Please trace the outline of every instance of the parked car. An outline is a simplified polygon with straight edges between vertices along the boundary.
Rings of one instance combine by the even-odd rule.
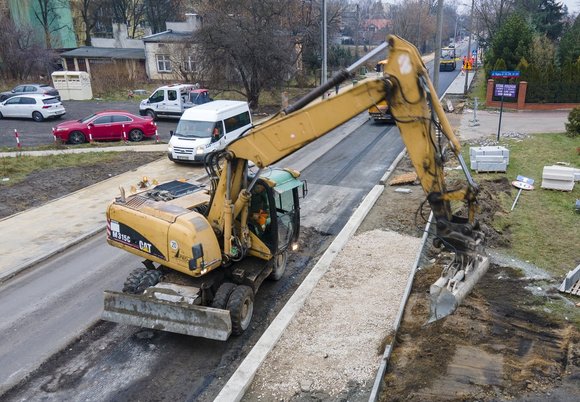
[[[61,100],[59,92],[54,88],[48,85],[44,84],[23,84],[17,86],[10,91],[0,93],[0,102],[10,98],[17,95],[30,94],[40,94],[49,95],[58,98],[58,100]]]
[[[152,118],[148,116],[142,117],[123,111],[108,110],[95,113],[82,119],[63,122],[57,125],[54,130],[54,135],[62,141],[72,144],[79,144],[94,140],[121,140],[126,139],[132,141],[140,141],[144,138],[154,136],[157,128]]]
[[[37,122],[41,122],[49,118],[60,118],[67,112],[59,99],[53,96],[38,94],[30,94],[28,95],[20,95],[14,96],[0,103],[0,118],[8,117],[27,118],[31,118]]]

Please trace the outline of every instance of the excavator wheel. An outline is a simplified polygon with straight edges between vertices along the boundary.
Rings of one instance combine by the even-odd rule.
[[[130,273],[125,282],[122,291],[125,293],[135,294],[139,294],[143,293],[146,288],[156,285],[159,281],[162,275],[160,271],[153,269],[141,268],[137,268]]]
[[[277,281],[281,279],[285,271],[287,263],[288,254],[287,250],[274,257],[273,264],[273,269],[268,278],[272,280]]]
[[[232,323],[232,335],[240,335],[248,328],[252,318],[253,312],[254,293],[250,287],[245,285],[240,285],[235,288],[230,297],[227,304],[227,309],[229,310]]]
[[[221,284],[216,293],[212,302],[212,307],[222,309],[226,309],[229,298],[232,293],[236,287],[236,284],[226,282],[226,283]]]

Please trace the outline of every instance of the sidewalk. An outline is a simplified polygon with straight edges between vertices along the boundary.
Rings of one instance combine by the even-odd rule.
[[[194,178],[204,175],[205,171],[199,167],[178,165],[164,158],[137,169],[98,183],[46,204],[0,220],[0,231],[2,238],[0,245],[0,283],[21,271],[93,235],[105,227],[105,209],[109,202],[119,195],[119,187],[123,186],[127,191],[133,186],[137,185],[143,176],[162,182],[179,178]],[[112,150],[111,148],[100,148],[99,151]]]

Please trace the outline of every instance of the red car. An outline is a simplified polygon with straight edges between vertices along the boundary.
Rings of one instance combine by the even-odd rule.
[[[157,128],[152,118],[147,116],[142,117],[123,111],[101,111],[76,121],[66,121],[57,125],[53,131],[54,135],[62,141],[72,144],[79,144],[94,140],[118,140],[140,141],[144,138],[154,136]]]

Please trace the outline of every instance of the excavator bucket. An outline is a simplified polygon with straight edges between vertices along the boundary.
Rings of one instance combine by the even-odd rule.
[[[456,261],[444,270],[441,276],[430,288],[430,317],[428,323],[432,323],[453,313],[487,271],[489,267],[489,259],[487,256],[479,255],[478,256],[470,258],[467,264],[462,264],[461,261]]]
[[[232,325],[229,311],[220,309],[190,304],[188,298],[165,297],[164,292],[157,293],[153,291],[140,295],[122,293],[110,291],[105,291],[104,308],[102,319],[113,322],[166,331],[211,339],[224,341],[228,339],[232,331]]]

